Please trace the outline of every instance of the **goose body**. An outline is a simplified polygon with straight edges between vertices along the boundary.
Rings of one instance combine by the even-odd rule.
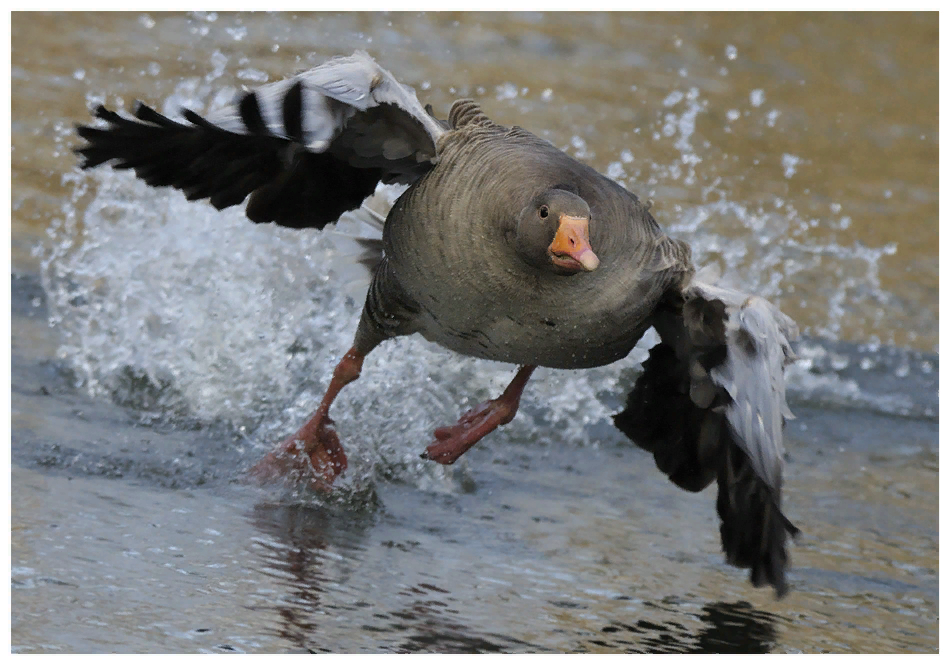
[[[489,121],[472,102],[461,102],[449,116],[454,130],[439,141],[439,162],[395,202],[384,229],[384,279],[398,284],[412,300],[405,315],[413,320],[407,326],[433,342],[465,355],[518,364],[573,369],[609,364],[627,355],[648,327],[649,315],[671,284],[692,272],[687,246],[664,235],[643,205],[631,193],[523,129],[502,127]],[[590,242],[601,262],[598,269],[566,276],[539,270],[521,260],[511,246],[515,220],[537,194],[556,187],[571,188],[591,209]],[[452,280],[434,278],[451,274]]]
[[[79,126],[84,169],[107,163],[132,170],[150,185],[177,187],[190,199],[207,199],[218,209],[248,201],[246,211],[251,221],[320,229],[361,204],[380,182],[409,184],[385,218],[382,243],[352,347],[340,362],[315,416],[251,470],[259,478],[292,477],[325,492],[346,468],[346,457],[327,413],[340,389],[360,376],[363,358],[386,339],[414,333],[458,353],[522,366],[503,395],[464,414],[456,425],[438,428],[423,457],[449,465],[485,435],[514,418],[524,386],[535,366],[574,369],[606,365],[626,356],[648,328],[655,327],[663,341],[654,347],[616,425],[640,446],[654,454],[657,466],[682,488],[697,492],[716,480],[723,547],[729,563],[750,569],[753,584],[771,584],[780,595],[786,591],[787,536],[798,532],[781,511],[784,418],[788,417],[783,374],[797,330],[793,322],[768,301],[697,278],[688,245],[666,235],[637,196],[523,128],[498,126],[471,100],[455,101],[444,122],[367,54],[361,52],[241,94],[231,106],[204,117],[185,110],[183,123],[170,120],[139,103],[131,119],[99,107],[94,113],[106,126]]]

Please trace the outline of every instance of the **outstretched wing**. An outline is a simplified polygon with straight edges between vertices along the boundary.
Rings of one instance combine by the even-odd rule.
[[[719,488],[717,503],[723,547],[729,564],[751,569],[751,581],[757,586],[769,583],[780,597],[786,592],[787,536],[799,532],[781,511],[783,456],[782,430],[785,418],[792,417],[785,400],[784,366],[794,357],[789,342],[798,336],[794,322],[765,299],[693,280],[674,303],[660,306],[654,316],[654,325],[663,341],[653,348],[623,412],[615,416],[615,424],[641,447],[653,453],[658,467],[683,489],[698,492],[717,479]]]
[[[250,196],[246,215],[254,222],[274,221],[283,226],[321,228],[344,212],[358,207],[380,181],[410,183],[429,170],[436,160],[436,144],[446,127],[422,107],[411,88],[404,86],[363,51],[333,59],[307,72],[242,93],[231,106],[203,117],[191,111],[183,111],[185,123],[174,121],[138,102],[130,119],[99,106],[94,112],[107,126],[79,126],[76,131],[87,142],[75,150],[83,157],[82,168],[91,168],[110,161],[115,168],[133,169],[136,175],[152,186],[171,186],[182,190],[190,200],[207,199],[219,210],[240,203]]]

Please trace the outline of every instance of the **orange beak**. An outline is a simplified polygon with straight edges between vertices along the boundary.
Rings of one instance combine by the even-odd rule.
[[[548,249],[554,264],[571,272],[588,271],[593,271],[599,266],[600,260],[593,251],[589,242],[588,219],[563,215],[559,218],[559,226],[553,241]]]

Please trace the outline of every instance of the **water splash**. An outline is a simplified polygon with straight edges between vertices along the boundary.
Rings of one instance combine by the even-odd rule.
[[[701,196],[697,203],[672,205],[672,213],[663,213],[661,223],[668,232],[690,243],[696,264],[719,263],[727,283],[775,300],[795,318],[799,318],[804,332],[832,341],[841,340],[846,330],[879,330],[886,327],[888,315],[904,305],[881,285],[880,273],[882,260],[898,251],[894,243],[872,248],[856,241],[846,245],[838,241],[837,231],[847,231],[852,219],[838,202],[828,207],[829,214],[811,214],[800,211],[788,200],[770,193],[757,201],[736,201],[729,180],[718,174],[717,163],[729,158],[707,143],[697,139],[697,122],[710,106],[697,87],[670,91],[652,121],[642,129],[645,134],[652,135],[661,150],[668,145],[677,156],[665,162],[652,162],[628,176],[624,165],[635,146],[620,146],[621,162],[610,163],[609,174],[632,191],[651,197],[658,191],[684,195],[699,188]],[[763,108],[764,94],[761,90],[750,91],[751,105],[761,114],[764,127],[772,128],[778,112]],[[788,154],[778,157],[787,179],[809,162],[806,158]]]

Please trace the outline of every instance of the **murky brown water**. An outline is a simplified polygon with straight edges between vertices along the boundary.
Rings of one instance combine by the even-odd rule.
[[[863,343],[875,337],[886,343],[934,351],[937,343],[937,27],[935,15],[721,14],[639,15],[367,14],[337,16],[303,15],[222,16],[212,21],[165,15],[106,14],[16,15],[13,34],[14,220],[18,232],[39,226],[58,212],[58,174],[71,166],[71,157],[40,147],[54,135],[55,122],[70,123],[86,118],[87,97],[159,102],[185,77],[207,77],[223,62],[213,87],[255,83],[258,74],[274,79],[339,53],[368,48],[439,110],[462,94],[490,100],[486,106],[499,122],[525,125],[563,146],[579,138],[584,158],[604,172],[612,162],[622,163],[628,186],[655,200],[659,218],[670,225],[682,207],[717,198],[720,190],[747,207],[796,212],[789,236],[820,255],[819,265],[782,284],[782,305],[808,329],[823,330],[828,314],[828,280],[853,277],[833,248],[897,246],[876,265],[885,299],[865,295],[858,284],[847,295],[863,300],[843,315],[837,337]],[[673,92],[687,94],[693,88],[703,106],[684,152],[657,118],[683,108],[663,105]],[[702,159],[692,184],[665,175],[684,153]],[[727,218],[721,231],[740,240],[748,231]],[[783,154],[798,162],[788,179]],[[621,162],[624,149],[633,152],[633,162]]]
[[[20,14],[13,14],[12,72],[13,428],[13,646],[18,651],[862,651],[935,651],[937,646],[937,15],[873,14],[362,14],[334,15]],[[200,345],[189,336],[160,339],[141,350],[140,311],[104,309],[97,319],[112,336],[81,335],[86,356],[58,350],[62,330],[77,332],[79,312],[57,310],[58,327],[46,327],[47,297],[39,286],[40,259],[33,251],[52,223],[74,213],[103,252],[94,268],[62,256],[68,278],[93,280],[125,304],[141,263],[100,215],[82,219],[86,206],[131,195],[143,203],[126,218],[175,292],[189,290],[192,278],[161,257],[227,249],[247,255],[265,237],[224,215],[235,230],[226,240],[208,234],[220,218],[162,192],[132,193],[110,174],[63,182],[76,165],[62,138],[93,102],[189,100],[198,108],[222,88],[272,79],[357,48],[365,48],[441,113],[458,96],[477,96],[493,119],[533,130],[650,199],[659,222],[796,318],[809,338],[802,346],[805,364],[792,379],[795,421],[789,424],[788,507],[807,535],[793,547],[792,593],[779,603],[720,562],[712,497],[681,495],[656,472],[650,459],[595,423],[578,442],[524,419],[471,453],[467,462],[443,476],[413,462],[421,433],[459,409],[456,361],[431,351],[427,388],[394,359],[374,361],[362,389],[344,397],[337,420],[351,429],[357,466],[367,470],[348,503],[329,508],[233,483],[277,431],[310,407],[294,389],[306,376],[318,392],[323,368],[294,365],[242,305],[264,299],[280,310],[301,295],[279,285],[274,292],[236,281],[216,301],[235,305],[234,320],[215,320],[207,344],[216,358],[239,346],[231,331],[242,328],[253,342],[222,369],[219,363],[176,364],[173,350]],[[113,364],[169,371],[184,420],[155,418],[141,388],[115,379]],[[363,401],[385,417],[389,394],[422,406],[407,432],[376,432],[360,413]],[[507,369],[460,360],[484,391]],[[331,357],[356,322],[351,309],[326,332]],[[545,417],[545,382],[561,381],[551,372],[526,394],[527,406]],[[594,372],[577,384],[593,395],[619,375]],[[264,261],[245,267],[255,280],[275,280]],[[78,378],[103,387],[93,398],[73,385]],[[168,293],[147,302],[142,306],[162,316]],[[238,392],[253,407],[220,406]],[[190,295],[197,330],[204,301]],[[307,241],[288,235],[273,252]],[[414,342],[396,348],[429,354]]]

